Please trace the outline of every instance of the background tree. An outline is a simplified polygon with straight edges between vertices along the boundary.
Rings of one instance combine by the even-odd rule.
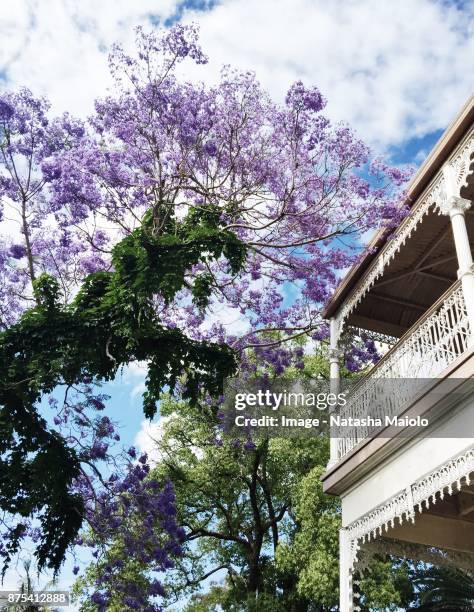
[[[337,271],[347,266],[358,251],[357,239],[362,233],[383,223],[394,223],[403,212],[398,208],[408,173],[371,159],[368,148],[345,125],[332,126],[322,112],[326,103],[320,92],[297,83],[290,88],[284,106],[273,103],[253,74],[224,70],[219,83],[213,87],[181,81],[176,74],[177,65],[185,59],[205,64],[206,59],[198,44],[196,27],[178,25],[168,31],[147,34],[137,29],[137,57],[126,56],[118,46],[110,56],[110,66],[117,85],[114,94],[96,103],[96,113],[85,123],[66,116],[52,121],[48,116],[48,105],[24,89],[18,94],[2,94],[0,118],[3,175],[1,189],[6,219],[19,225],[19,234],[5,233],[1,262],[4,287],[13,301],[5,325],[28,305],[32,298],[31,281],[45,270],[60,279],[64,301],[71,300],[78,284],[91,272],[108,268],[113,245],[143,223],[147,210],[155,237],[170,233],[169,221],[184,219],[190,210],[217,210],[221,229],[235,234],[246,247],[247,259],[239,275],[216,262],[204,260],[187,268],[186,276],[212,288],[215,300],[244,312],[252,326],[241,345],[256,341],[251,334],[264,334],[267,328],[287,330],[288,335],[317,330],[321,324],[318,308],[332,289]],[[185,287],[172,303],[157,295],[157,308],[164,320],[184,326],[189,333],[202,334],[207,312],[185,307]],[[301,300],[290,307],[282,307],[281,285],[293,285]],[[217,337],[219,329],[207,332]]]
[[[463,570],[450,567],[439,567],[429,566],[417,576],[416,583],[419,590],[419,604],[413,609],[426,611],[425,610],[452,612],[456,611],[463,612],[473,609],[474,603],[474,578],[473,573]]]
[[[0,291],[7,306],[2,310],[0,352],[7,366],[0,381],[2,440],[0,446],[0,507],[5,513],[5,543],[0,549],[6,566],[19,549],[23,538],[38,529],[36,554],[40,568],[46,564],[57,571],[69,546],[79,542],[78,532],[85,519],[105,546],[123,509],[120,487],[135,477],[137,498],[146,494],[146,469],[135,475],[132,461],[116,462],[109,449],[116,436],[111,420],[96,414],[104,409],[104,398],[95,389],[101,381],[113,379],[119,368],[139,359],[148,363],[145,414],[152,417],[163,387],[185,379],[184,392],[194,402],[202,392],[217,395],[224,379],[239,361],[242,368],[256,366],[244,353],[250,346],[260,362],[272,363],[277,374],[293,363],[301,367],[301,349],[281,344],[306,335],[322,338],[326,332],[320,317],[321,306],[334,286],[338,271],[352,262],[358,253],[358,237],[369,229],[394,222],[402,214],[400,190],[408,174],[369,157],[369,151],[346,126],[332,126],[322,113],[325,102],[319,91],[295,82],[282,105],[272,101],[253,75],[225,69],[217,86],[185,82],[177,77],[177,65],[185,59],[204,64],[195,26],[180,26],[147,34],[138,28],[136,58],[115,47],[109,62],[117,87],[110,97],[97,101],[95,113],[85,123],[66,116],[51,120],[46,103],[25,90],[0,96],[1,197],[4,210],[0,262]],[[216,307],[234,308],[245,318],[247,329],[243,334],[230,333],[215,317]],[[159,512],[156,521],[169,527],[170,547],[178,544],[171,505],[168,518]],[[114,481],[105,480],[99,468],[101,461],[114,463]],[[49,394],[52,417],[43,419],[38,403]],[[158,567],[165,568],[168,558],[157,546]],[[108,599],[107,589],[101,585],[96,598]],[[67,389],[61,402],[53,394],[58,388]],[[284,297],[283,288],[296,297],[290,304]]]
[[[178,520],[186,532],[183,543],[183,554],[169,573],[164,585],[169,603],[177,602],[199,590],[204,582],[214,576],[225,579],[224,586],[205,596],[206,605],[210,606],[210,599],[230,610],[262,609],[265,600],[269,609],[304,610],[307,603],[294,592],[294,576],[278,572],[274,556],[279,543],[294,522],[292,496],[301,476],[326,460],[326,441],[322,439],[300,440],[261,440],[255,443],[223,440],[219,433],[219,421],[209,413],[205,419],[201,410],[185,404],[168,400],[161,403],[161,412],[167,423],[157,449],[160,459],[153,472],[158,479],[169,478],[173,483],[177,498]],[[125,560],[124,571],[130,571],[130,567]],[[94,571],[102,572],[102,568],[97,566]]]
[[[178,521],[185,530],[181,554],[164,582],[167,606],[173,610],[176,603],[190,612],[207,611],[313,611],[328,612],[337,608],[339,573],[338,532],[340,525],[340,507],[336,498],[323,494],[320,479],[328,460],[328,442],[326,436],[269,438],[257,435],[253,439],[237,440],[222,434],[220,421],[211,407],[197,407],[168,398],[160,404],[162,426],[156,439],[154,477],[172,481],[176,495]],[[414,600],[413,577],[410,566],[395,559],[381,558],[374,562],[370,576],[362,581],[362,609],[394,609]],[[284,373],[311,378],[327,376],[327,360],[322,348],[306,359],[303,372],[295,368]],[[103,571],[105,560],[88,568],[87,578],[78,582],[76,592],[83,602],[83,611],[88,610],[88,588]],[[135,573],[137,585],[147,570],[145,563],[139,566],[123,557],[122,571],[129,576]],[[123,601],[118,594],[114,605],[119,606]]]

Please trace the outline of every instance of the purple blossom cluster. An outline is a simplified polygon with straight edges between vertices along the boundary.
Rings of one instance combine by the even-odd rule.
[[[85,135],[85,127],[83,122],[66,114],[56,118],[50,118],[50,104],[43,98],[36,98],[28,89],[24,88],[16,92],[4,92],[0,96],[0,219],[12,221],[7,228],[0,227],[0,330],[16,321],[19,315],[31,305],[32,292],[31,283],[41,272],[47,272],[61,279],[65,299],[71,299],[81,279],[92,269],[101,269],[107,264],[103,252],[96,249],[84,238],[83,232],[74,226],[67,210],[58,208],[51,196],[50,188],[58,176],[58,161],[64,152],[79,145]],[[57,220],[68,217],[69,221],[61,226]],[[16,232],[11,227],[18,228]]]
[[[86,517],[90,530],[87,536],[77,543],[91,548],[98,567],[97,578],[89,593],[90,601],[96,604],[99,612],[107,610],[112,598],[119,596],[129,609],[154,611],[162,609],[156,604],[156,597],[166,594],[156,575],[173,567],[175,558],[181,555],[181,546],[185,533],[177,524],[174,489],[170,482],[161,483],[149,475],[150,469],[146,455],[141,455],[136,462],[130,462],[122,479],[115,473],[110,476],[98,494],[96,485],[89,477],[81,479],[77,484],[87,502]],[[139,585],[127,575],[127,559],[146,567]]]
[[[133,446],[121,453],[117,445],[120,439],[115,425],[108,416],[103,414],[109,395],[93,393],[92,381],[85,381],[81,388],[71,395],[68,389],[62,402],[53,396],[47,401],[55,414],[53,421],[59,431],[76,451],[82,462],[81,475],[74,483],[74,489],[85,502],[86,534],[77,541],[75,545],[89,547],[100,569],[95,589],[90,595],[92,601],[97,604],[99,610],[106,610],[112,593],[122,593],[124,602],[133,610],[158,610],[153,598],[164,594],[161,584],[154,575],[172,567],[174,558],[181,554],[180,544],[185,532],[177,525],[175,499],[172,483],[168,482],[161,483],[149,476],[150,467],[146,453],[139,455]],[[124,557],[147,566],[147,573],[139,588],[124,575]],[[38,538],[38,530],[30,525],[25,525],[24,537]],[[99,462],[104,463],[111,474],[105,479],[98,467]],[[77,565],[74,574],[80,571]]]
[[[2,96],[3,155],[0,194],[20,215],[27,213],[20,236],[11,241],[6,239],[0,254],[0,291],[7,305],[1,318],[5,327],[30,303],[30,279],[41,271],[49,271],[61,278],[66,301],[74,294],[74,288],[90,272],[108,267],[111,246],[140,222],[146,210],[153,213],[157,233],[171,219],[185,218],[189,207],[218,206],[224,229],[232,231],[248,248],[246,265],[238,276],[230,274],[225,261],[201,263],[189,271],[189,280],[211,273],[213,292],[210,309],[229,308],[248,325],[248,333],[236,335],[222,320],[210,321],[209,312],[192,304],[189,292],[184,289],[170,305],[156,295],[156,307],[166,326],[183,328],[192,338],[227,342],[241,352],[250,347],[280,370],[296,359],[289,349],[269,349],[300,334],[314,335],[322,326],[320,307],[332,293],[340,271],[358,258],[358,236],[369,229],[395,223],[405,211],[401,204],[409,170],[391,167],[380,159],[371,160],[369,150],[346,125],[332,126],[322,112],[327,103],[317,88],[307,88],[299,81],[289,89],[284,106],[273,103],[252,73],[223,68],[220,82],[214,86],[180,81],[175,70],[182,60],[206,63],[195,26],[177,25],[166,31],[136,30],[136,56],[130,56],[116,45],[110,57],[110,70],[116,82],[116,92],[96,102],[95,112],[85,124],[67,115],[51,121],[47,102],[26,91]],[[268,343],[268,333],[278,332],[279,343]],[[32,172],[20,172],[26,165]]]
[[[52,428],[64,437],[70,447],[74,449],[81,462],[81,474],[73,484],[73,491],[80,496],[85,505],[85,533],[75,542],[74,553],[78,547],[88,547],[100,570],[89,599],[97,605],[98,610],[105,611],[112,594],[120,593],[130,609],[155,611],[161,609],[156,603],[156,597],[165,594],[156,574],[172,567],[174,558],[181,554],[180,544],[185,534],[177,523],[174,491],[171,482],[159,482],[150,475],[150,466],[146,454],[138,455],[134,446],[123,452],[118,445],[120,438],[115,425],[104,413],[109,396],[96,392],[92,380],[85,380],[80,387],[66,389],[62,400],[56,393],[47,399],[51,414]],[[11,543],[18,540],[37,542],[42,538],[34,516],[28,520],[4,516],[1,533],[0,556],[5,560],[11,556]],[[139,588],[125,575],[123,558],[145,565],[147,569]],[[74,574],[79,574],[80,566],[74,566]],[[105,478],[104,471],[111,475]]]
[[[403,189],[411,172],[370,158],[370,152],[347,125],[332,125],[322,113],[326,102],[319,90],[297,82],[289,90],[284,104],[274,103],[252,73],[223,68],[218,85],[185,82],[178,77],[177,66],[184,60],[202,64],[208,61],[199,45],[197,27],[177,25],[167,31],[136,29],[136,54],[132,57],[116,46],[110,57],[110,69],[116,84],[115,92],[96,102],[94,114],[85,121],[66,115],[52,119],[49,104],[26,89],[0,96],[0,330],[9,327],[32,303],[32,282],[44,271],[58,278],[66,304],[71,301],[87,274],[109,268],[111,248],[151,214],[155,237],[165,235],[172,223],[179,226],[191,209],[219,210],[222,231],[232,232],[246,247],[247,257],[241,272],[232,274],[224,257],[216,261],[205,258],[186,272],[189,287],[203,274],[211,278],[212,297],[207,308],[193,303],[190,289],[181,290],[170,304],[157,294],[153,302],[164,327],[183,329],[192,338],[230,344],[241,356],[241,366],[249,372],[270,365],[276,375],[290,366],[303,368],[303,350],[293,339],[310,337],[317,341],[327,338],[327,327],[321,319],[321,308],[333,291],[340,272],[360,256],[359,239],[366,230],[393,225],[405,214]],[[179,552],[180,537],[171,485],[149,479],[147,460],[131,449],[120,461],[111,449],[120,439],[113,422],[102,414],[107,398],[94,392],[93,381],[85,381],[79,392],[61,402],[50,397],[54,426],[81,457],[82,475],[74,485],[84,501],[91,535],[85,538],[105,570],[90,599],[105,611],[112,592],[122,592],[128,608],[153,610],[152,598],[161,594],[161,584],[151,577],[140,592],[124,578],[120,562],[105,546],[118,536],[125,554],[162,572]],[[351,370],[377,357],[375,347],[367,340],[355,346],[347,366]],[[40,537],[33,523],[9,528],[11,537]],[[242,322],[237,330],[218,314],[223,311]],[[18,221],[18,234],[7,231],[1,219]],[[100,463],[113,472],[107,480],[101,476]],[[142,526],[138,534],[132,527],[132,515]],[[254,443],[249,439],[245,444],[250,451]]]
[[[321,114],[326,102],[319,91],[297,82],[289,90],[284,107],[274,104],[252,74],[223,69],[220,83],[214,87],[180,82],[175,73],[176,65],[186,58],[204,64],[196,27],[178,25],[165,33],[137,31],[137,56],[131,57],[117,46],[110,58],[111,71],[117,82],[117,93],[96,102],[96,112],[85,125],[66,116],[52,122],[47,119],[47,102],[35,99],[28,93],[4,96],[3,118],[12,144],[5,146],[5,172],[2,194],[21,205],[22,193],[27,193],[31,248],[17,243],[8,246],[11,260],[19,261],[30,256],[48,270],[59,267],[66,285],[107,264],[111,243],[137,224],[146,210],[156,211],[158,224],[186,214],[187,206],[219,206],[223,221],[249,248],[245,271],[236,278],[230,277],[223,261],[210,265],[216,287],[215,301],[233,308],[248,320],[254,333],[235,345],[240,348],[257,343],[269,326],[290,337],[296,327],[305,332],[320,327],[319,309],[334,288],[338,271],[352,262],[357,253],[349,248],[340,248],[337,237],[351,236],[353,245],[360,233],[403,215],[399,191],[409,176],[406,169],[392,168],[381,160],[370,161],[369,151],[347,126],[334,126]],[[186,306],[188,296],[185,291],[174,304],[162,310],[168,325],[183,327],[196,336],[218,336],[224,341],[230,335],[218,324],[210,328],[199,309]],[[25,192],[9,175],[14,173],[9,154],[26,156],[38,175]],[[19,294],[23,295],[28,268],[7,260],[3,266],[11,282],[22,283]],[[292,286],[300,298],[289,307],[282,307],[282,288]],[[34,140],[24,135],[27,119],[34,132]],[[45,223],[48,217],[54,218],[54,231]],[[117,231],[105,233],[99,223]],[[198,266],[189,276],[202,274]],[[33,143],[42,143],[36,152]]]
[[[381,350],[377,348],[375,341],[364,332],[349,335],[350,344],[344,348],[344,364],[349,372],[357,372],[368,366],[377,363],[381,356]]]

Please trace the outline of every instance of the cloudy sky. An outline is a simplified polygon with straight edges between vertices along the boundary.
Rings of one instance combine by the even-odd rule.
[[[203,44],[211,59],[210,65],[200,71],[199,78],[214,80],[222,64],[229,63],[245,69],[253,69],[276,98],[282,98],[290,83],[296,79],[318,86],[329,100],[328,111],[333,118],[348,120],[364,139],[380,150],[387,151],[390,147],[422,153],[433,140],[429,137],[446,127],[473,89],[474,57],[474,1],[399,0],[395,2],[374,0],[200,0],[16,0],[0,2],[0,77],[6,86],[26,85],[51,99],[56,110],[66,110],[83,115],[91,111],[93,99],[103,93],[108,80],[106,57],[111,44],[117,40],[129,47],[132,40],[132,27],[138,23],[168,25],[176,20],[197,21],[201,26]]]
[[[119,41],[126,47],[132,46],[134,25],[169,25],[175,21],[196,21],[201,25],[202,45],[212,61],[190,76],[212,81],[216,78],[223,63],[254,70],[276,99],[282,99],[291,83],[297,79],[319,87],[328,100],[327,112],[333,119],[348,121],[377,152],[384,152],[396,162],[420,162],[474,89],[474,1],[387,0],[187,0],[4,0],[0,2],[0,89],[24,86],[51,99],[55,112],[68,111],[85,117],[92,109],[94,98],[103,95],[108,84],[107,54],[112,42]],[[154,431],[142,422],[140,400],[143,384],[143,370],[132,367],[114,387],[114,405],[124,417],[123,440],[131,443],[135,439],[143,447],[149,447],[149,433]]]

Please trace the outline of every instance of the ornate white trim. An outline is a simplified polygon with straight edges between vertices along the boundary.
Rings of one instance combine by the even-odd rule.
[[[448,215],[452,216],[457,213],[463,213],[471,207],[472,203],[470,200],[456,196],[451,196],[444,199],[441,203],[437,205],[437,209],[440,214]]]
[[[350,295],[343,304],[336,317],[340,331],[342,331],[345,321],[349,315],[355,308],[375,283],[383,274],[385,269],[406,242],[429,211],[433,207],[439,202],[443,191],[443,178],[442,173],[438,173],[435,179],[427,190],[422,198],[415,206],[409,215],[404,220],[397,230],[394,236],[390,238],[359,282],[356,289]]]
[[[370,332],[370,336],[374,341],[386,346],[392,347],[398,342],[399,338],[386,334],[379,332]],[[355,333],[353,334],[359,335],[367,331],[361,328],[352,325],[348,327]]]
[[[472,159],[474,151],[474,131],[472,131],[461,144],[450,159],[448,163],[452,167],[457,186],[459,190],[467,185],[469,176],[474,173],[474,159]]]
[[[342,418],[363,419],[369,415],[384,422],[385,418],[400,414],[402,407],[410,401],[422,388],[424,379],[435,378],[469,348],[471,335],[468,314],[462,288],[459,282],[453,284],[443,301],[417,326],[412,326],[410,335],[395,345],[391,349],[350,391],[346,405],[340,412]],[[354,427],[348,429],[344,427],[344,435],[337,437],[337,460],[341,459],[363,440],[374,433],[374,427]],[[394,379],[398,382],[390,389],[389,381]],[[414,379],[419,380],[419,386],[415,385]]]
[[[347,318],[375,283],[383,274],[385,269],[409,238],[431,209],[435,209],[439,212],[446,200],[448,195],[460,196],[460,190],[467,185],[468,177],[474,173],[474,159],[471,159],[474,154],[474,130],[473,128],[446,163],[450,167],[454,181],[454,193],[448,193],[452,189],[447,189],[443,169],[438,172],[430,184],[420,196],[407,217],[403,221],[393,236],[389,239],[356,286],[341,306],[335,318],[341,332]]]
[[[459,491],[461,487],[461,482],[464,478],[468,486],[470,484],[469,475],[474,469],[474,447],[465,453],[453,459],[430,474],[420,481],[412,485],[413,503],[420,513],[423,511],[423,502],[427,510],[430,504],[435,504],[437,495],[443,500],[445,493],[445,489],[447,489],[447,494],[452,495],[454,486]]]
[[[346,528],[350,553],[350,568],[354,567],[361,544],[382,535],[394,526],[397,519],[401,525],[405,519],[415,522],[415,512],[416,506],[420,513],[429,507],[430,503],[434,504],[438,495],[443,499],[446,488],[448,494],[452,494],[454,486],[460,491],[463,479],[466,485],[470,485],[470,475],[474,470],[474,446],[462,454],[452,459],[429,474],[405,489],[351,524]]]

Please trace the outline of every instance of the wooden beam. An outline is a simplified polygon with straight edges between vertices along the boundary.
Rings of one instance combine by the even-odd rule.
[[[427,277],[428,278],[432,278],[432,279],[451,284],[455,282],[458,279],[436,274],[435,273],[417,270],[416,269],[415,274]]]
[[[451,225],[448,218],[446,221],[446,225],[437,237],[432,242],[428,249],[421,257],[416,264],[415,269],[419,269],[424,263],[429,256],[436,250],[440,243],[445,242],[445,235],[449,229],[451,231]]]
[[[413,268],[408,271],[401,272],[394,275],[390,277],[385,278],[380,282],[375,283],[373,286],[377,288],[396,281],[421,271],[429,269],[448,262],[456,259],[456,255],[453,255],[440,258],[422,266],[417,268],[416,270]]]
[[[382,333],[399,338],[405,334],[408,329],[409,328],[398,325],[394,323],[376,319],[357,314],[351,314],[348,318],[348,322],[356,327],[366,330]]]
[[[424,513],[415,517],[415,523],[407,522],[397,526],[387,532],[388,537],[424,545],[463,552],[474,553],[474,530],[472,522],[453,518],[442,517]]]
[[[399,305],[410,308],[412,308],[424,311],[430,307],[430,305],[424,305],[411,302],[410,301],[392,297],[390,296],[384,296],[371,292],[367,296],[391,303]]]
[[[457,497],[458,510],[459,516],[463,517],[469,514],[474,511],[474,496],[461,492]],[[473,527],[474,530],[474,524]]]
[[[451,236],[452,246],[454,246],[454,240],[451,227],[452,227],[450,221],[445,218],[446,224],[444,228],[440,233],[437,239],[431,245],[428,250],[416,264],[415,269],[417,273],[415,277],[415,286],[411,289],[416,292],[423,282],[423,278],[419,278],[422,276],[423,270],[422,271],[423,266],[431,254],[436,251],[441,243],[446,242],[447,239],[446,234],[449,230]]]

